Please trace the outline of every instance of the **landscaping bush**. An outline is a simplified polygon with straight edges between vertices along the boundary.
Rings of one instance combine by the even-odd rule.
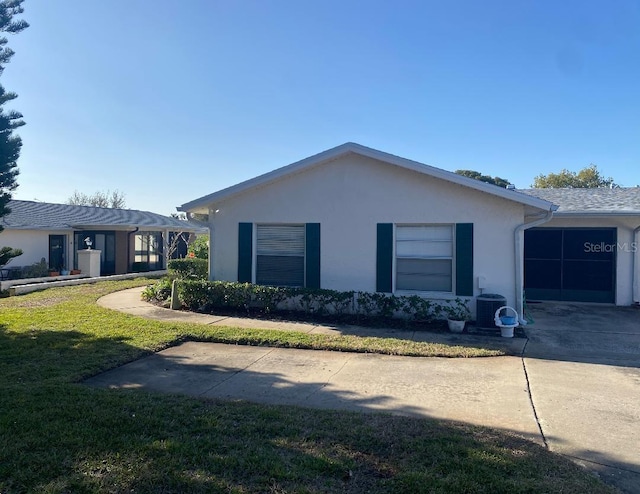
[[[189,279],[182,278],[178,285],[178,295],[180,301],[187,309],[198,312],[211,313],[222,310],[229,311],[274,313],[279,312],[297,313],[302,315],[319,316],[348,317],[382,319],[398,318],[429,323],[445,319],[448,308],[464,302],[461,298],[450,302],[443,302],[425,299],[416,295],[410,296],[397,296],[389,294],[351,291],[343,292],[332,290],[265,286],[243,283]],[[162,301],[170,297],[170,285],[164,285],[149,293],[149,299]]]
[[[200,235],[188,246],[188,254],[200,259],[208,259],[209,251],[209,235]]]
[[[168,261],[168,268],[170,277],[180,279],[189,279],[208,280],[208,260],[199,258],[184,258],[182,259],[173,259]]]
[[[47,277],[49,272],[49,268],[47,262],[45,258],[41,258],[41,260],[30,265],[22,267],[22,278],[34,278]]]
[[[164,277],[153,284],[146,287],[143,292],[142,295],[145,300],[158,303],[163,303],[169,300],[171,296],[172,287],[172,283],[171,279]]]
[[[192,311],[205,312],[211,312],[217,309],[228,309],[244,311],[248,311],[252,308],[260,309],[267,313],[275,311],[278,305],[289,297],[289,289],[277,287],[254,285],[247,283],[225,282],[221,281],[211,282],[204,280],[182,280],[178,285],[178,295],[182,304]]]

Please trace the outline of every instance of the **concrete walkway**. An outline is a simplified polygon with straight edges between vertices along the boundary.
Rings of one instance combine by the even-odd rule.
[[[188,342],[94,377],[87,381],[89,385],[117,388],[123,387],[184,394],[208,398],[243,399],[256,402],[351,410],[374,411],[454,420],[512,431],[540,443],[577,461],[626,492],[640,493],[640,361],[633,349],[640,353],[640,339],[635,339],[640,311],[610,311],[620,318],[609,330],[612,334],[623,334],[616,347],[609,341],[606,345],[606,362],[598,362],[591,347],[580,353],[582,339],[572,317],[568,322],[551,316],[541,308],[534,309],[535,325],[527,329],[530,340],[497,338],[468,335],[439,335],[427,332],[327,326],[212,316],[162,309],[140,301],[140,288],[111,294],[99,300],[99,305],[139,316],[162,320],[331,334],[355,334],[467,345],[502,345],[515,356],[468,359],[422,358],[243,346]],[[583,320],[582,330],[591,334],[608,330],[596,307],[594,316]],[[589,321],[598,322],[597,327],[591,327]]]
[[[143,301],[140,296],[145,287],[139,287],[110,294],[98,300],[98,304],[107,308],[154,320],[181,322],[187,322],[217,326],[226,326],[243,328],[266,329],[274,329],[284,331],[293,331],[311,334],[340,335],[352,335],[372,337],[405,339],[413,341],[437,343],[502,350],[510,355],[521,356],[527,342],[526,338],[501,338],[498,332],[493,336],[446,333],[438,333],[397,328],[373,328],[344,325],[321,325],[310,323],[257,319],[238,317],[220,316],[165,309]]]

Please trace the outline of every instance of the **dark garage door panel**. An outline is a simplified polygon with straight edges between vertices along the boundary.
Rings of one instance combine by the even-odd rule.
[[[613,303],[615,300],[616,228],[585,229],[579,228],[542,228],[525,231],[525,291],[528,299],[574,301]]]

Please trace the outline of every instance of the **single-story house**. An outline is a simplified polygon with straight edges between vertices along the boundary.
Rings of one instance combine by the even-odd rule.
[[[186,255],[186,241],[191,233],[205,232],[207,227],[150,212],[127,209],[106,208],[16,200],[11,200],[8,206],[12,211],[0,220],[4,230],[0,234],[0,245],[23,249],[23,255],[13,259],[8,267],[15,268],[40,262],[43,257],[51,269],[77,269],[77,250],[87,249],[87,238],[93,249],[101,251],[101,275],[165,269],[165,253],[170,245],[173,256]]]
[[[565,189],[534,189],[522,191],[528,194],[554,203],[560,206],[548,223],[525,231],[525,290],[527,299],[614,303],[618,305],[627,305],[640,302],[640,187],[627,188]]]
[[[606,269],[599,264],[600,256],[593,259],[584,253],[578,292],[568,284],[553,292],[557,285],[545,285],[548,272],[566,281],[576,268],[567,249],[557,267],[557,244],[547,245],[544,239],[560,228],[566,250],[573,231],[590,230],[594,235],[583,238],[594,243],[593,252],[613,237],[630,245],[637,237],[639,222],[638,191],[628,191],[635,204],[632,214],[626,215],[619,206],[617,216],[572,214],[561,193],[506,189],[353,143],[345,144],[179,206],[180,211],[209,214],[210,235],[210,279],[264,284],[419,295],[440,300],[475,297],[484,293],[500,293],[522,316],[525,282],[528,298],[563,300],[584,300],[630,304],[633,300],[631,287],[640,267],[630,252],[618,252]],[[603,277],[586,273],[610,269],[617,281],[600,287]],[[555,219],[558,204],[562,204],[561,214]],[[590,291],[610,293],[606,298]]]
[[[417,294],[438,299],[471,298],[484,292],[498,293],[506,297],[509,304],[521,308],[523,231],[551,218],[555,205],[549,201],[492,185],[353,143],[347,143],[311,157],[182,205],[178,210],[209,214],[210,240],[210,278],[217,280],[402,294]]]

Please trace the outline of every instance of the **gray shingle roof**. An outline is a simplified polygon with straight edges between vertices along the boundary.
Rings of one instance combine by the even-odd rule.
[[[189,222],[181,221],[177,219],[150,212],[128,209],[117,209],[26,201],[13,200],[8,204],[12,212],[0,220],[5,228],[12,229],[58,230],[83,228],[126,229],[132,228],[146,229],[174,229],[178,231],[202,231],[202,226]]]
[[[640,188],[634,187],[632,188],[594,188],[590,189],[572,188],[542,189],[528,189],[519,191],[551,202],[559,206],[558,213],[563,214],[622,214],[627,215],[640,214]]]

